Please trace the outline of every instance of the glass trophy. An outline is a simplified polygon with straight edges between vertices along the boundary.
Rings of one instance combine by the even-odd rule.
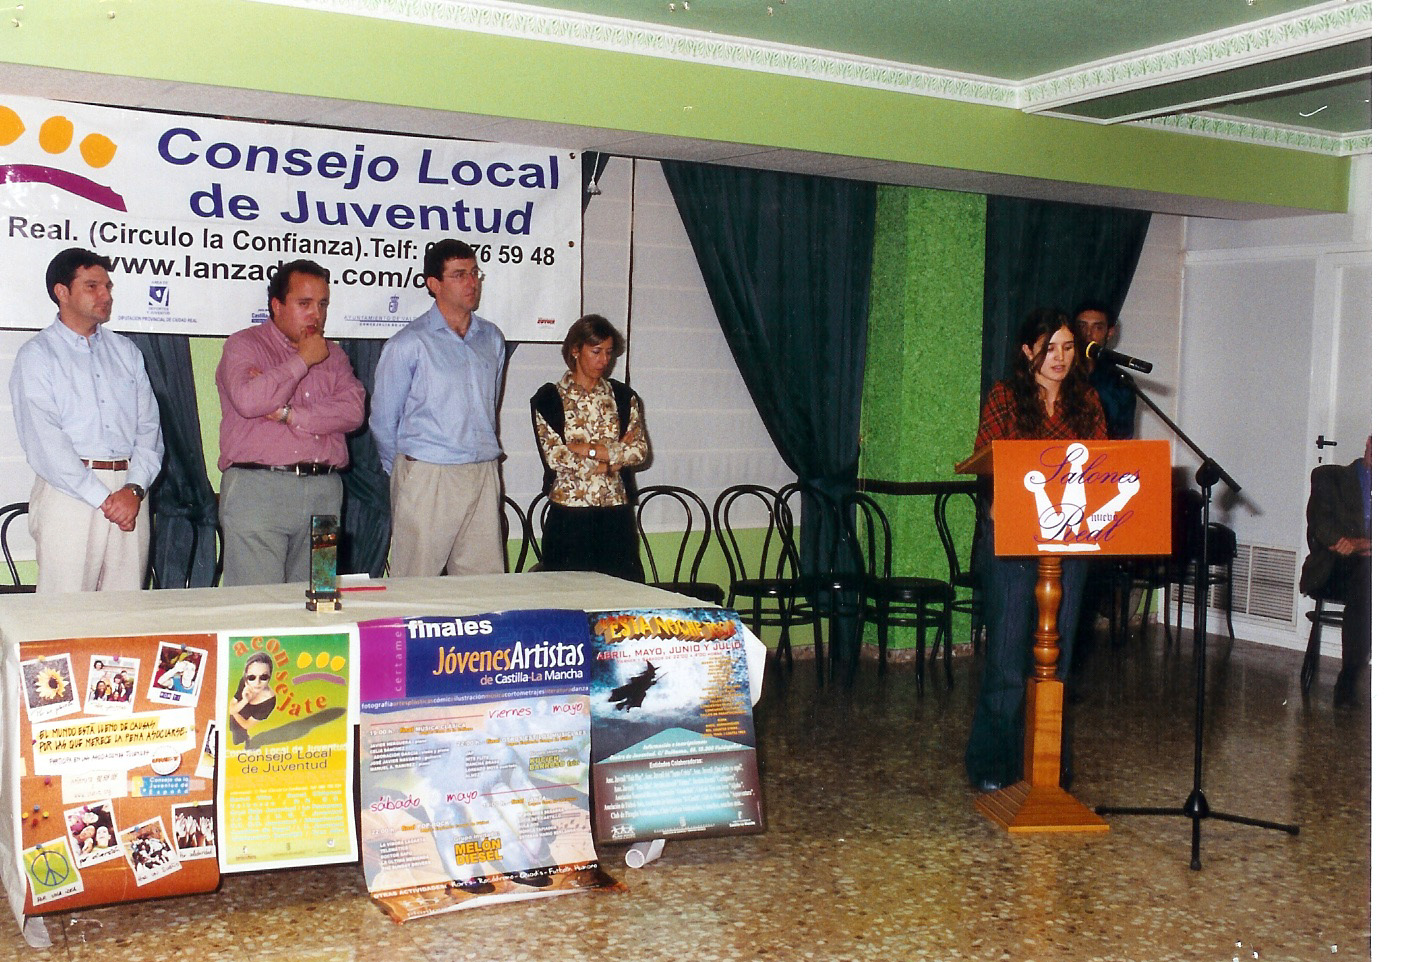
[[[308,600],[306,606],[308,610],[321,612],[341,610],[340,593],[338,588],[337,563],[339,532],[339,517],[335,515],[313,515],[310,519],[310,540],[311,544],[309,588],[307,592]]]

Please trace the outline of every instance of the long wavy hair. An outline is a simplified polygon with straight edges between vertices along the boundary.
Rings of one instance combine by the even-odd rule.
[[[1039,438],[1044,431],[1045,409],[1035,376],[1045,361],[1050,338],[1062,328],[1069,330],[1075,341],[1077,357],[1059,387],[1055,405],[1056,419],[1070,424],[1079,437],[1089,437],[1095,430],[1098,399],[1090,390],[1084,353],[1085,341],[1064,312],[1051,308],[1036,308],[1027,315],[1019,331],[1008,383],[1014,394],[1018,434],[1024,438]],[[1034,350],[1033,358],[1026,358],[1023,348]]]

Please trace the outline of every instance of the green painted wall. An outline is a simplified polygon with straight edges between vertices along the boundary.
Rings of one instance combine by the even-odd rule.
[[[860,475],[894,482],[954,479],[953,464],[969,454],[978,421],[985,256],[985,198],[977,195],[884,186],[879,192],[861,433]],[[893,525],[895,574],[947,578],[947,569],[934,523],[932,496],[876,496]],[[958,531],[959,551],[969,550],[970,518],[963,517]],[[890,644],[913,645],[912,632],[891,634]],[[956,641],[966,637],[969,627],[964,618],[954,629]]]
[[[122,4],[60,3],[25,5],[20,29],[6,27],[0,58],[18,64],[442,110],[811,151],[855,157],[1309,209],[1344,211],[1347,203],[1349,160],[1131,126],[1108,126],[823,81],[238,0],[127,0]],[[247,115],[260,115],[258,96],[248,99]]]

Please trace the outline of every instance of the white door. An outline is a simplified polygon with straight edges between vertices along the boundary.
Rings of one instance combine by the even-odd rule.
[[[1325,256],[1318,267],[1310,425],[1309,470],[1321,463],[1347,464],[1362,454],[1367,436],[1371,433],[1371,319],[1371,258],[1366,252]]]

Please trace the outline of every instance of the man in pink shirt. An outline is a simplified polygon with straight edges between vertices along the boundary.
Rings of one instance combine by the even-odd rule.
[[[309,576],[311,515],[341,515],[342,485],[338,470],[349,464],[345,433],[361,426],[365,413],[365,393],[342,349],[323,337],[330,295],[329,272],[311,260],[296,260],[281,266],[268,285],[269,320],[228,337],[215,377],[222,411],[219,467],[222,472],[220,515],[224,536],[224,585],[242,585],[305,581]]]

